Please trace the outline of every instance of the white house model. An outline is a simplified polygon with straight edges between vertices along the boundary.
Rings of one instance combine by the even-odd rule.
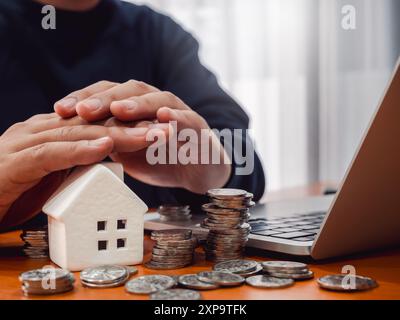
[[[43,207],[43,211],[48,215],[48,223],[50,255],[51,260],[61,267],[73,271],[80,271],[84,268],[107,264],[132,265],[143,263],[143,249],[144,215],[148,209],[144,202],[128,187],[123,183],[123,165],[112,163],[104,163],[91,166],[78,167],[58,189]]]

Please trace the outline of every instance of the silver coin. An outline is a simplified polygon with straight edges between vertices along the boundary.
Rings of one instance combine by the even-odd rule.
[[[23,292],[25,296],[36,295],[54,295],[68,292],[73,290],[74,288],[72,285],[71,286],[67,286],[55,289],[29,289],[24,286],[21,287],[22,291]]]
[[[282,270],[291,270],[296,271],[296,270],[300,271],[308,268],[306,264],[297,262],[287,261],[266,261],[261,263],[265,271],[274,272],[279,272]]]
[[[174,248],[166,249],[161,249],[154,247],[152,253],[156,255],[164,256],[175,255],[181,255],[189,253],[192,253],[192,250],[184,249],[185,250],[173,249]]]
[[[224,219],[220,219],[206,218],[203,223],[205,224],[216,225],[228,225],[232,227],[237,227],[237,225],[240,225],[244,223],[240,223],[242,219],[230,219],[232,220]]]
[[[34,229],[27,230],[23,230],[22,233],[23,234],[47,234],[48,232],[47,228],[45,228],[41,229],[34,230]]]
[[[56,279],[54,283],[52,283],[56,286],[53,288],[48,288],[53,290],[57,289],[61,287],[70,286],[75,282],[74,276],[71,273],[69,276],[64,278],[58,279]],[[35,290],[33,289],[40,290],[46,290],[43,286],[43,281],[22,281],[22,285],[26,287],[24,288]]]
[[[207,237],[207,242],[211,244],[213,243],[216,244],[233,244],[231,245],[239,244],[243,245],[244,244],[248,241],[248,236],[244,234],[243,235],[237,234],[239,235],[226,235],[226,238],[225,235],[216,236],[213,234],[209,234],[208,239]]]
[[[217,199],[213,199],[212,202],[214,205],[222,209],[242,210],[243,210],[254,207],[255,206],[255,202],[251,201],[229,201]]]
[[[252,276],[246,279],[246,283],[251,286],[259,288],[283,288],[291,286],[294,284],[294,280],[290,279],[284,279],[272,277],[264,275],[255,275],[257,276]]]
[[[192,256],[189,256],[181,258],[161,257],[155,256],[153,255],[151,260],[153,263],[166,264],[174,265],[175,264],[180,265],[192,262],[193,258]]]
[[[288,275],[295,274],[308,274],[310,270],[307,267],[306,269],[300,270],[296,270],[284,269],[277,271],[268,271],[268,269],[264,269],[265,272],[268,273],[279,273]]]
[[[46,259],[46,260],[50,257],[47,254],[43,255],[34,255],[26,254],[30,259],[34,259],[41,260]]]
[[[23,273],[19,278],[22,284],[21,289],[25,295],[52,295],[62,293],[73,290],[73,284],[75,280],[73,274],[66,270],[60,269],[52,269],[41,269],[33,270]],[[51,279],[55,280],[54,287],[50,287],[48,288],[43,286],[43,280],[48,280],[46,279]]]
[[[163,239],[164,238],[170,238],[168,237],[183,239],[190,239],[191,235],[192,237],[192,231],[190,230],[178,229],[175,229],[171,230],[166,230],[154,231],[151,233],[151,237]]]
[[[144,266],[149,269],[156,270],[175,270],[185,268],[189,266],[193,262],[188,263],[184,262],[186,263],[178,264],[179,263],[167,264],[159,263],[154,261],[150,261],[146,263],[145,262]]]
[[[191,212],[192,211],[188,208],[184,208],[180,209],[160,209],[158,210],[159,214],[164,215],[176,215],[187,214]]]
[[[259,264],[256,261],[252,260],[230,260],[232,261],[228,261],[216,264],[213,268],[214,271],[220,271],[234,273],[244,273],[253,271],[257,268]]]
[[[24,247],[23,250],[25,252],[34,252],[32,253],[40,252],[44,252],[48,251],[48,247],[44,246],[37,246],[33,247],[33,246],[31,247]]]
[[[231,215],[238,215],[243,214],[248,212],[248,210],[246,209],[237,209],[223,208],[219,207],[214,204],[210,203],[202,205],[202,207],[203,211],[208,212],[210,212],[217,215],[224,215],[222,214]]]
[[[305,273],[298,273],[300,274],[294,273],[284,273],[272,272],[268,272],[268,275],[278,278],[285,278],[297,280],[306,280],[314,278],[314,273],[310,270]]]
[[[180,247],[191,247],[197,242],[193,239],[186,239],[184,240],[166,240],[159,243],[156,245],[161,245],[175,247],[175,246]]]
[[[242,276],[236,274],[224,272],[214,271],[204,271],[206,272],[201,272],[197,274],[197,276],[199,280],[204,282],[217,284],[221,286],[227,287],[234,286],[238,286],[243,284],[245,280]]]
[[[93,267],[84,269],[80,274],[80,277],[84,282],[89,283],[103,284],[108,283],[112,283],[121,279],[125,278],[128,273],[128,271],[125,267],[116,265],[105,265],[101,266]]]
[[[240,225],[240,228],[228,230],[223,230],[211,231],[211,233],[215,233],[231,235],[242,234],[247,234],[250,232],[251,228],[249,224],[247,223],[243,223],[245,224]]]
[[[138,273],[138,269],[136,267],[132,266],[128,266],[124,267],[126,268],[130,276],[135,275]]]
[[[144,276],[128,281],[125,285],[126,291],[130,293],[137,294],[149,294],[157,292],[157,291],[169,289],[176,285],[176,281],[172,277],[161,275],[148,275]]]
[[[29,283],[25,282],[23,283],[22,284],[22,288],[30,292],[41,292],[39,291],[53,292],[61,290],[63,290],[63,288],[66,288],[73,287],[73,284],[71,282],[59,283],[55,283],[57,284],[53,287],[45,287],[41,285],[39,286],[33,286]]]
[[[158,211],[158,213],[162,216],[172,217],[187,216],[191,214],[191,211],[189,210],[183,210],[175,211],[169,210],[171,211]]]
[[[210,290],[215,289],[219,287],[217,284],[204,282],[199,280],[196,274],[186,274],[188,275],[183,275],[178,278],[178,283],[183,286],[190,289],[201,290]]]
[[[186,250],[178,250],[172,251],[172,249],[169,250],[170,254],[167,255],[158,253],[160,252],[158,251],[160,250],[154,251],[153,250],[152,259],[157,260],[164,261],[161,259],[169,260],[167,259],[174,260],[179,260],[187,258],[192,258],[193,256],[193,251],[189,249],[190,250],[184,249]]]
[[[238,273],[240,276],[241,274],[241,276],[246,278],[257,274],[263,270],[262,266],[259,263],[257,267],[255,270],[249,272],[243,273]]]
[[[176,205],[164,204],[159,207],[159,210],[163,211],[166,210],[188,210],[190,207],[187,205]]]
[[[192,219],[192,215],[190,214],[184,215],[175,216],[167,215],[162,215],[160,216],[160,220],[165,221],[188,221]]]
[[[151,294],[150,299],[153,300],[176,300],[180,301],[187,300],[201,300],[201,297],[202,298],[200,293],[192,290],[184,289],[168,289],[170,290],[165,290],[161,291]]]
[[[238,189],[231,189],[227,188],[225,189],[212,189],[207,192],[207,193],[210,197],[217,198],[222,198],[241,197],[245,197],[247,193],[247,191]]]
[[[32,282],[35,281],[40,281],[40,282],[44,279],[49,279],[49,277],[56,280],[65,278],[69,277],[70,273],[68,270],[61,269],[57,268],[45,268],[43,269],[37,269],[28,271],[21,274],[19,278],[21,282],[24,281]]]
[[[357,291],[363,291],[372,289],[378,286],[377,282],[371,278],[367,277],[359,276],[354,276],[354,280],[353,282],[350,275],[344,275],[340,274],[338,275],[329,275],[319,278],[317,282],[321,288],[334,291],[342,291],[346,292]],[[355,283],[355,287],[351,287],[352,282]]]
[[[88,282],[81,279],[81,282],[83,286],[93,288],[112,288],[121,286],[125,284],[128,279],[130,278],[130,274],[128,271],[125,277],[112,282],[100,283],[92,282]]]

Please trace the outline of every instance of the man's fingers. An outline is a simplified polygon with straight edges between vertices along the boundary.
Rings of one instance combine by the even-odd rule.
[[[209,129],[207,122],[200,115],[195,112],[191,110],[180,110],[172,109],[167,107],[163,107],[158,110],[157,114],[157,118],[160,123],[168,123],[176,120],[177,126],[178,131],[188,128],[192,129],[199,132],[202,129]]]
[[[76,109],[76,105],[81,101],[97,93],[105,91],[119,84],[113,82],[107,81],[100,81],[83,89],[73,92],[66,97],[59,101],[55,103],[54,108],[57,114],[64,118],[74,117],[77,114]]]
[[[115,126],[111,127],[90,125],[84,125],[82,126],[70,126],[53,129],[34,134],[21,138],[16,138],[14,139],[12,152],[17,152],[30,147],[50,142],[65,141],[94,140],[108,135],[114,142],[114,152],[133,152],[144,148],[150,144],[146,140],[146,135],[149,130],[149,126],[135,127],[119,127]]]
[[[108,137],[104,137],[96,140],[87,140],[72,142],[52,142],[39,145],[24,150],[17,153],[13,154],[14,162],[18,164],[18,169],[13,174],[11,181],[16,184],[25,184],[40,179],[52,172],[63,170],[79,165],[87,165],[99,162],[112,153],[113,147],[113,140]]]
[[[28,128],[29,132],[33,134],[38,133],[49,130],[65,127],[70,126],[74,126],[87,125],[88,123],[87,121],[77,116],[72,118],[64,119],[60,117],[57,114],[57,117],[48,119],[49,120],[37,121],[38,122],[28,124]]]
[[[104,126],[109,127],[122,127],[141,128],[145,127],[147,128],[154,124],[154,122],[152,121],[142,121],[124,122],[119,120],[114,117],[110,118],[104,122]]]
[[[169,107],[173,109],[186,110],[191,110],[183,101],[173,94],[169,92],[158,92],[155,92],[136,97],[132,97],[128,99],[120,101],[114,101],[111,105],[111,112],[116,118],[122,121],[133,121],[147,119],[154,119],[159,109],[163,107]]]
[[[35,115],[23,122],[16,123],[8,128],[3,134],[2,136],[8,136],[12,135],[16,133],[20,135],[23,133],[30,133],[32,132],[32,128],[38,125],[39,124],[43,125],[42,124],[50,122],[52,120],[56,119],[60,119],[60,118],[56,113],[53,113],[49,114],[41,114]]]
[[[89,121],[97,121],[106,118],[111,114],[110,110],[110,106],[113,101],[118,100],[126,99],[133,96],[139,96],[151,92],[157,92],[158,89],[140,81],[131,80],[121,84],[110,88],[110,89],[91,95],[84,100],[77,103],[76,108],[78,115]]]

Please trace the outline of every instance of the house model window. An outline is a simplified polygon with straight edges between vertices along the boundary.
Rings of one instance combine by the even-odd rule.
[[[126,246],[126,239],[117,239],[117,248],[125,248]]]
[[[105,240],[102,240],[98,241],[98,250],[101,251],[107,250],[107,243],[109,243]]]
[[[127,220],[123,219],[123,220],[121,219],[119,220],[117,220],[117,229],[119,230],[126,229]]]
[[[98,221],[97,224],[97,231],[105,231],[106,229],[106,221]]]

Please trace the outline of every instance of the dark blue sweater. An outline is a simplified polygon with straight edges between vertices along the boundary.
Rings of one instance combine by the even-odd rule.
[[[71,92],[101,80],[123,82],[132,79],[144,81],[163,90],[171,91],[207,120],[211,128],[248,129],[249,119],[241,107],[221,89],[215,76],[200,63],[198,55],[198,42],[187,32],[170,18],[154,11],[145,6],[139,6],[115,0],[104,0],[95,8],[86,12],[73,12],[57,10],[56,23],[56,30],[42,30],[41,22],[44,16],[41,12],[42,6],[29,0],[0,0],[0,133],[4,132],[12,124],[22,121],[35,114],[52,112],[54,102]],[[164,203],[183,203],[198,204],[204,201],[204,197],[193,194],[185,190],[154,187],[128,178],[128,185],[151,207]],[[243,176],[232,175],[227,187],[242,188],[254,193],[257,200],[261,197],[265,189],[264,173],[259,160],[256,156],[254,172],[250,175]]]

